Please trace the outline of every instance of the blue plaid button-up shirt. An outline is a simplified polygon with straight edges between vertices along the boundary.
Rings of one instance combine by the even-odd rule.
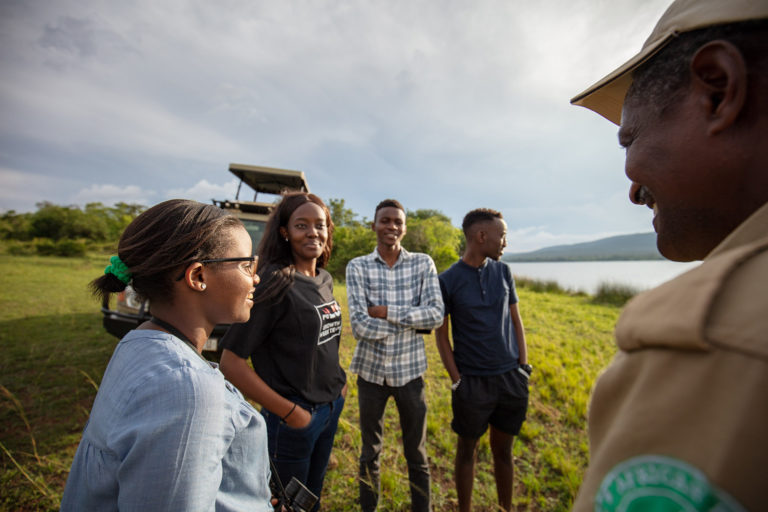
[[[346,280],[350,321],[354,336],[358,341],[349,371],[356,373],[369,382],[394,386],[401,386],[422,375],[427,367],[424,341],[417,329],[429,330],[441,326],[443,319],[443,303],[436,270],[434,263],[428,255],[419,253],[410,253],[403,248],[394,266],[390,268],[375,249],[371,254],[354,258],[346,267]],[[387,305],[387,319],[373,318],[368,313],[368,306]]]

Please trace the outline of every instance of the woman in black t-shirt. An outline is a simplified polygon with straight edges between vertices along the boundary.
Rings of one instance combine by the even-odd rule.
[[[338,353],[341,329],[341,310],[333,297],[332,278],[324,268],[331,254],[333,226],[328,208],[317,195],[301,192],[285,194],[270,216],[258,251],[262,283],[253,295],[255,304],[248,323],[232,325],[222,340],[224,350],[221,360],[221,370],[244,394],[262,405],[267,424],[269,453],[283,487],[295,477],[319,498],[346,390],[346,375],[339,363]],[[246,363],[250,356],[254,369]]]

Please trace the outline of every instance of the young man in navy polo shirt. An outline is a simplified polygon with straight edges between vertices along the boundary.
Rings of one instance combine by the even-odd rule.
[[[498,261],[506,245],[506,225],[500,212],[488,209],[476,209],[466,214],[462,226],[466,240],[466,249],[461,259],[440,275],[439,280],[445,306],[445,317],[436,337],[439,353],[451,379],[453,418],[451,426],[458,436],[455,470],[455,477],[460,512],[470,511],[477,441],[490,426],[490,440],[499,505],[505,511],[511,510],[513,473],[512,446],[514,436],[518,434],[526,415],[528,399],[528,381],[532,368],[527,363],[527,352],[523,324],[519,314],[517,297],[510,269],[505,263]],[[453,337],[453,349],[448,334],[450,317]]]

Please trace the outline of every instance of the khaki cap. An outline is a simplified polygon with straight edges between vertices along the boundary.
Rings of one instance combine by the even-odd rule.
[[[627,91],[632,81],[632,71],[655,55],[675,37],[682,33],[711,26],[764,18],[768,18],[768,0],[675,0],[661,17],[640,51],[620,67],[572,99],[570,103],[590,109],[616,124],[620,125],[623,102]]]

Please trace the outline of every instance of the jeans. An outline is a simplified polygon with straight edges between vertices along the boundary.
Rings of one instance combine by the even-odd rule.
[[[376,510],[380,491],[380,464],[379,460],[382,444],[383,417],[386,405],[390,396],[394,397],[400,418],[405,458],[407,462],[411,493],[411,509],[415,512],[428,512],[430,508],[430,475],[425,445],[426,441],[426,417],[427,411],[423,379],[419,377],[402,386],[395,387],[368,382],[358,376],[357,380],[362,441],[362,449],[359,468],[360,484],[359,482],[360,502],[363,512],[371,512]]]
[[[326,471],[331,452],[340,414],[344,405],[344,397],[340,395],[337,399],[330,403],[316,405],[308,403],[297,397],[287,397],[309,411],[312,416],[309,426],[299,429],[291,428],[276,415],[265,409],[262,410],[267,426],[269,454],[284,488],[294,476],[319,498],[321,494]],[[319,501],[312,510],[319,510]]]

